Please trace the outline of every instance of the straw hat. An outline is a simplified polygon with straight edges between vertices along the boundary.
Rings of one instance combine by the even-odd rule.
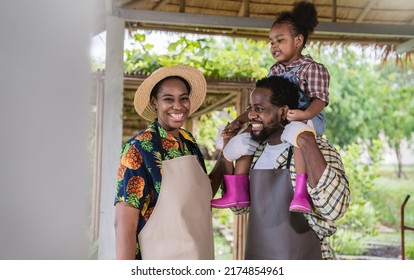
[[[169,66],[160,68],[153,72],[148,78],[144,80],[135,93],[134,104],[135,109],[140,116],[149,121],[152,121],[157,115],[150,103],[150,95],[152,90],[157,83],[163,79],[170,76],[179,76],[185,79],[189,84],[191,88],[191,91],[189,95],[190,103],[190,109],[189,116],[193,113],[201,106],[205,99],[207,86],[205,78],[200,71],[190,66],[179,65],[177,66]]]

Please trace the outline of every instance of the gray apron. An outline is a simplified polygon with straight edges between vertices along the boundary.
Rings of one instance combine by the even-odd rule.
[[[320,241],[309,225],[303,213],[293,212],[289,212],[289,205],[293,197],[293,188],[289,172],[291,153],[290,151],[287,169],[250,169],[250,195],[251,201],[248,224],[247,225],[247,236],[245,254],[245,260],[271,260],[275,259],[290,260],[322,259],[321,249],[321,245]]]

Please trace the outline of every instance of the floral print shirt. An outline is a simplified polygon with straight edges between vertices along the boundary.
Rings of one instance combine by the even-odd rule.
[[[137,236],[143,228],[148,220],[155,206],[160,192],[162,176],[162,161],[179,157],[185,155],[197,155],[202,168],[206,172],[204,158],[193,136],[187,131],[180,128],[179,133],[183,143],[183,154],[179,148],[179,144],[176,138],[160,127],[155,119],[146,129],[139,132],[125,143],[121,150],[121,158],[118,170],[115,204],[121,201],[125,201],[140,211],[137,232]],[[137,238],[136,253],[136,259],[142,259]]]

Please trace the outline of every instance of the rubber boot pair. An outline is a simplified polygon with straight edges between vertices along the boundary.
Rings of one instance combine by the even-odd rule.
[[[310,199],[309,195],[307,191],[307,174],[303,173],[304,174],[298,174],[296,178],[296,185],[295,189],[294,196],[290,204],[289,211],[294,212],[301,212],[310,213],[311,211]]]
[[[211,200],[211,206],[215,208],[227,208],[235,206],[242,207],[246,207],[250,205],[249,184],[249,175],[224,175],[224,182],[226,191],[222,198],[216,199]]]

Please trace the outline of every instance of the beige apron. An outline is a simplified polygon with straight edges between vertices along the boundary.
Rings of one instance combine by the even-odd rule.
[[[291,154],[290,150],[287,169],[252,169],[250,172],[250,192],[251,204],[247,229],[247,236],[245,254],[245,259],[250,260],[270,260],[274,259],[291,260],[322,259],[320,240],[310,227],[303,213],[289,212],[289,205],[293,197],[293,189],[290,176],[289,169]]]
[[[201,167],[196,155],[189,155],[168,160],[162,161],[162,181],[159,196],[155,207],[149,219],[144,227],[138,235],[142,258],[144,260],[177,260],[181,259],[196,260],[210,260],[214,259],[214,250],[211,206],[212,192],[210,180]]]

